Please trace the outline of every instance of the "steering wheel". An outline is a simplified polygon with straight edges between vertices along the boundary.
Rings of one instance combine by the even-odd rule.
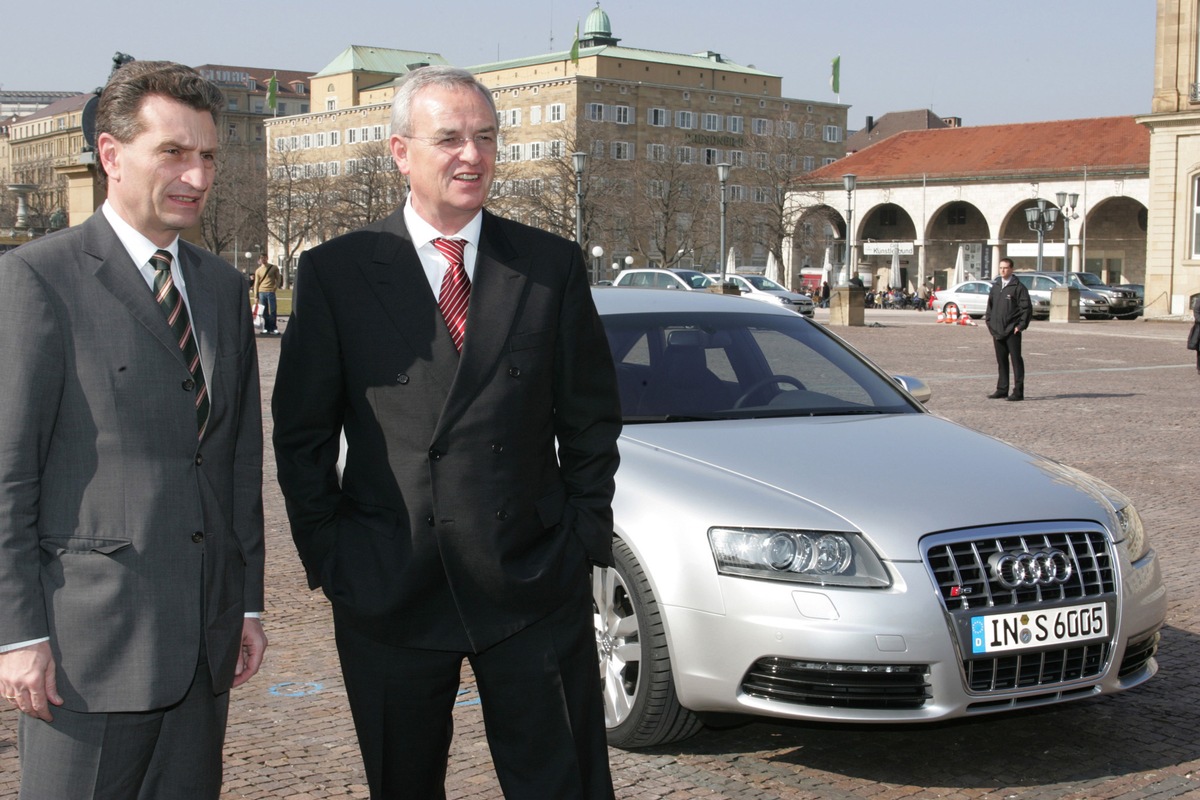
[[[769,385],[788,384],[800,390],[806,390],[804,384],[794,377],[776,374],[760,380],[751,385],[733,404],[733,409],[739,409],[756,393]]]

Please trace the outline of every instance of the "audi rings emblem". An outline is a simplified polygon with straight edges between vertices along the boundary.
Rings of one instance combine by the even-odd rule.
[[[993,578],[1008,590],[1059,585],[1068,581],[1073,573],[1073,566],[1067,555],[1061,550],[1053,549],[1048,551],[996,553],[990,557],[988,562]]]

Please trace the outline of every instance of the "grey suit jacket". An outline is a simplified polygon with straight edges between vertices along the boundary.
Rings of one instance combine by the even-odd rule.
[[[295,302],[283,342],[272,404],[276,461],[296,544],[313,587],[321,586],[332,601],[336,620],[381,641],[434,649],[480,651],[562,606],[587,586],[588,562],[611,562],[612,504],[621,418],[611,353],[590,293],[578,245],[485,212],[461,356],[456,352],[399,210],[389,218],[310,250],[301,259]],[[349,448],[340,487],[335,473],[339,431],[344,429]]]
[[[204,440],[198,441],[190,372],[152,293],[102,214],[97,213],[82,225],[37,240],[0,257],[0,605],[0,642],[11,643],[48,636],[57,665],[57,684],[68,709],[80,711],[137,711],[163,707],[181,699],[192,679],[203,639],[217,692],[230,687],[245,613],[263,609],[262,442],[257,356],[243,278],[223,260],[181,241],[180,261],[211,400],[211,415]]]

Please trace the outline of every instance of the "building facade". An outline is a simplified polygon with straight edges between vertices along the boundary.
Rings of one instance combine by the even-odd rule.
[[[802,216],[796,237],[789,243],[789,270],[810,276],[809,281],[836,280],[844,263],[849,219],[850,265],[868,287],[891,286],[893,254],[899,262],[900,284],[911,291],[929,282],[943,288],[968,277],[993,277],[993,265],[1003,256],[1013,258],[1018,269],[1037,268],[1040,239],[1027,223],[1025,211],[1041,201],[1057,209],[1059,193],[1078,196],[1066,234],[1062,218],[1043,234],[1040,247],[1043,270],[1069,269],[1092,271],[1108,283],[1148,283],[1147,212],[1151,200],[1149,175],[1150,135],[1132,116],[1095,119],[904,132],[890,137],[810,175],[810,185],[792,196]],[[856,175],[854,190],[847,192],[843,175]]]
[[[843,154],[847,106],[782,97],[782,78],[732,62],[713,52],[683,55],[619,46],[606,13],[597,6],[589,15],[576,50],[475,66],[469,69],[492,91],[501,122],[497,176],[489,206],[497,212],[575,238],[578,222],[585,251],[601,250],[594,277],[606,278],[625,263],[717,267],[720,261],[717,164],[731,165],[726,193],[728,239],[736,264],[762,268],[773,249],[780,255],[786,187],[796,174],[831,163]],[[282,264],[294,258],[302,248],[345,229],[351,220],[331,212],[336,206],[361,225],[368,206],[377,216],[393,209],[400,182],[388,155],[390,105],[398,80],[418,65],[446,62],[438,54],[351,46],[313,78],[313,112],[268,121],[271,194],[301,196],[273,213],[277,232],[289,231],[292,243],[279,254]],[[576,175],[574,153],[586,153],[584,169]],[[306,223],[307,206],[324,210]]]
[[[1192,296],[1200,292],[1200,4],[1195,0],[1157,0],[1154,94],[1150,114],[1137,118],[1150,132],[1151,149],[1149,174],[1150,190],[1146,278],[1145,282],[1147,315],[1177,315],[1187,313]]]

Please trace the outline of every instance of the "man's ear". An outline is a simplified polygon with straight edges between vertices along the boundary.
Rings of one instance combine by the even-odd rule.
[[[406,140],[397,134],[393,134],[389,140],[389,149],[398,170],[404,175],[408,175],[407,154],[407,150],[408,144]]]
[[[119,152],[122,144],[111,134],[106,132],[100,134],[97,140],[96,150],[100,163],[109,179],[119,179]]]

